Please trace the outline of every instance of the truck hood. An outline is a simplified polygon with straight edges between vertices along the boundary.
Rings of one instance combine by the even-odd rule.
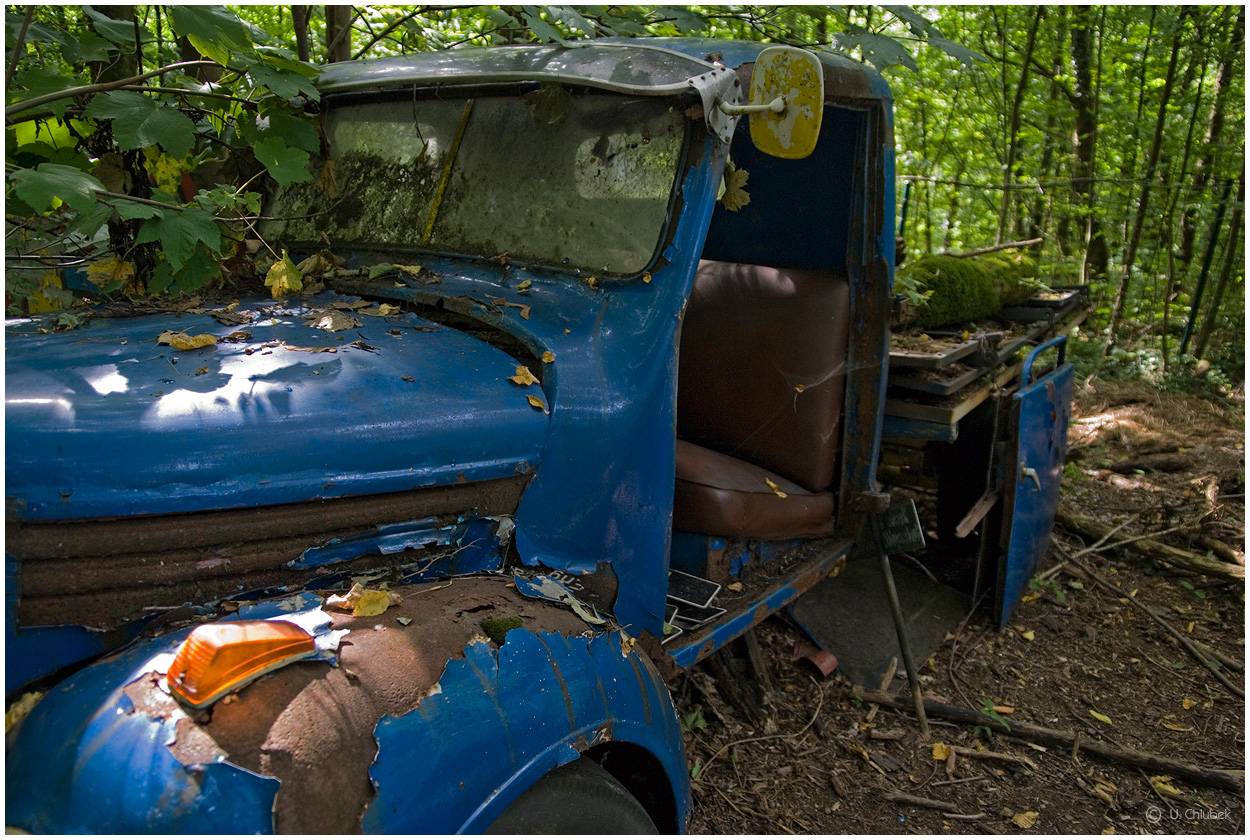
[[[6,496],[11,517],[45,519],[153,514],[283,503],[513,476],[535,470],[548,432],[547,400],[540,385],[517,386],[507,379],[516,373],[517,359],[477,338],[410,313],[333,310],[350,299],[326,293],[296,305],[247,299],[228,314],[200,309],[123,318],[96,318],[69,333],[49,333],[52,322],[30,319],[6,323]],[[214,337],[216,343],[186,351],[156,341],[165,331]],[[333,333],[316,325],[332,311],[355,317],[360,325]]]

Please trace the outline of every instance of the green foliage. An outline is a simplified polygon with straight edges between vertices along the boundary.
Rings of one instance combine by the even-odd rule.
[[[704,718],[701,705],[696,704],[691,710],[680,715],[680,724],[683,734],[690,735],[707,729],[707,724]]]

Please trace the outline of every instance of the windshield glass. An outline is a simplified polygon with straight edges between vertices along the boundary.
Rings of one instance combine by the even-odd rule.
[[[313,161],[314,180],[277,189],[266,215],[286,218],[265,223],[262,234],[285,243],[360,249],[420,250],[511,259],[623,275],[641,272],[650,262],[662,234],[684,140],[684,116],[670,99],[570,93],[560,87],[546,86],[525,95],[448,99],[370,101],[332,106],[322,118],[331,161]]]

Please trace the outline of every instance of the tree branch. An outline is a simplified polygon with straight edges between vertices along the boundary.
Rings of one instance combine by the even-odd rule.
[[[6,91],[11,87],[11,82],[24,47],[24,42],[27,31],[33,17],[35,6],[30,4],[26,10],[24,18],[18,33],[10,62],[6,69],[5,82]]]
[[[57,100],[87,94],[95,94],[138,84],[148,79],[170,72],[202,66],[218,66],[215,61],[200,60],[174,63],[140,75],[116,81],[77,86],[32,98],[6,107],[5,112],[7,125],[9,116]]]
[[[425,9],[418,9],[399,18],[384,29],[380,34],[373,36],[369,42],[361,48],[352,56],[353,60],[360,59],[366,52],[396,29],[408,21],[423,13]]]

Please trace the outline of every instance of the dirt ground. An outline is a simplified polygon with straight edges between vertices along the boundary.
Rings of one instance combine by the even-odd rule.
[[[672,684],[686,736],[694,793],[692,833],[807,834],[839,833],[1244,834],[1244,794],[1192,783],[1160,772],[932,718],[930,740],[924,740],[912,713],[861,702],[841,673],[825,677],[806,660],[794,661],[795,646],[809,640],[776,616],[755,630],[773,683],[762,720],[755,726],[720,697],[710,676],[697,670]],[[1038,569],[1052,576],[1038,582],[1001,632],[984,611],[974,613],[921,668],[925,698],[973,710],[993,708],[998,719],[1077,733],[1083,743],[1096,742],[1245,776],[1245,704],[1128,597],[1106,590],[1078,567],[1078,562],[1149,607],[1180,632],[1241,664],[1245,655],[1244,587],[1160,564],[1124,546],[1081,553],[1089,541],[1056,527],[1055,538],[1074,563],[1053,552]],[[1244,549],[1244,407],[1159,394],[1139,386],[1100,382],[1077,392],[1063,503],[1112,527],[1125,523],[1104,545],[1144,533],[1177,547],[1219,559]],[[898,803],[898,794],[946,803],[935,808]],[[1244,672],[1224,666],[1231,683],[1244,689]],[[943,759],[955,747],[954,762]]]

